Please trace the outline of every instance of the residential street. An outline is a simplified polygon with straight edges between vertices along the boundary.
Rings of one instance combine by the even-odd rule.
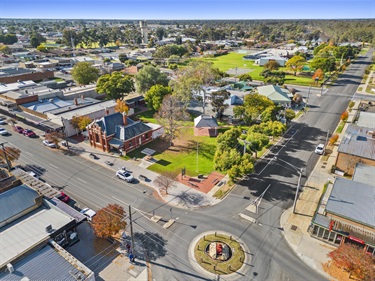
[[[189,243],[199,234],[206,231],[223,231],[231,233],[241,239],[249,250],[251,258],[250,263],[245,265],[245,273],[229,278],[221,276],[218,280],[324,280],[323,276],[309,267],[292,252],[282,235],[283,230],[280,226],[280,215],[292,205],[299,174],[296,169],[303,169],[302,186],[318,161],[319,156],[314,153],[314,149],[318,143],[325,142],[327,135],[333,132],[339,122],[340,114],[344,111],[359,85],[365,68],[371,62],[372,49],[363,57],[359,57],[330,89],[320,96],[314,90],[310,94],[309,101],[310,109],[295,123],[291,124],[292,128],[285,136],[256,167],[255,173],[242,182],[219,204],[209,207],[195,210],[172,207],[153,196],[153,189],[139,183],[127,183],[116,178],[114,171],[83,157],[64,155],[62,152],[44,147],[41,139],[28,139],[24,136],[12,131],[8,125],[4,127],[12,132],[12,136],[0,136],[1,141],[18,148],[22,151],[20,161],[21,165],[32,165],[33,170],[39,171],[42,178],[52,185],[63,190],[77,201],[77,205],[98,209],[110,203],[117,203],[126,207],[130,203],[137,211],[133,215],[135,232],[141,234],[152,265],[152,280],[213,280],[201,272],[197,272],[188,256]],[[160,223],[151,222],[148,216],[153,213],[166,220],[173,218],[177,220],[169,229],[164,229]],[[246,210],[250,203],[261,194],[270,185],[263,198],[257,215]],[[245,213],[256,220],[256,224],[240,217],[239,213]]]

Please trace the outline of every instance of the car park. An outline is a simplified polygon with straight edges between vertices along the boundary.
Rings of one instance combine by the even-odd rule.
[[[62,193],[58,196],[57,197],[58,199],[65,203],[68,203],[70,199],[70,197],[63,192],[60,192]]]
[[[43,144],[46,146],[50,147],[51,148],[56,148],[56,147],[55,143],[52,142],[47,140],[43,140]]]
[[[6,135],[9,135],[9,132],[3,128],[0,128],[0,135],[4,135],[2,136]]]
[[[132,182],[134,179],[134,177],[128,172],[123,170],[119,170],[116,172],[116,176],[120,179],[124,180],[128,182]]]
[[[97,214],[96,213],[94,210],[87,208],[85,208],[81,210],[80,213],[86,216],[88,221],[92,221],[93,217]]]
[[[19,133],[23,133],[24,129],[22,127],[18,126],[15,126],[13,127],[14,131],[15,131]]]
[[[33,131],[29,129],[25,129],[23,132],[24,135],[31,138],[34,137],[36,137],[35,131],[34,133]]]
[[[315,153],[321,155],[324,153],[325,148],[324,144],[319,144],[315,149]]]

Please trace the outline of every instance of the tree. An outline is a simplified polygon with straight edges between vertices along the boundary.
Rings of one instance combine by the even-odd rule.
[[[358,247],[349,243],[345,243],[340,245],[341,246],[328,254],[328,255],[332,260],[335,266],[345,270],[349,273],[349,278],[353,275],[358,278],[362,280],[374,280],[375,276],[375,267],[374,258],[366,253],[363,249],[363,247]]]
[[[84,131],[88,125],[92,122],[92,119],[90,117],[83,115],[85,116],[73,116],[71,120],[71,122],[74,128],[80,131]]]
[[[198,101],[202,102],[203,113],[205,113],[206,97],[206,89],[208,86],[213,84],[215,80],[219,77],[217,70],[213,67],[213,63],[201,60],[194,60],[189,63],[187,67],[179,70],[176,75],[177,76],[175,80],[171,80],[171,86],[174,91],[174,95],[178,96],[183,103],[188,104],[193,96],[193,93],[196,94]],[[203,92],[203,97],[198,94]]]
[[[334,70],[335,70],[336,64],[335,60],[333,57],[327,58],[315,57],[310,63],[311,68],[314,69],[320,69],[324,72],[330,72]]]
[[[285,117],[287,121],[290,121],[295,118],[296,114],[295,114],[294,110],[290,109],[286,109],[285,112]]]
[[[312,77],[312,78],[317,85],[318,81],[320,81],[324,79],[324,71],[323,73],[322,69],[318,68],[315,72],[313,76]]]
[[[232,148],[236,148],[237,147],[239,143],[238,138],[240,137],[241,133],[241,132],[239,128],[233,128],[229,130],[228,130],[223,133],[219,134],[217,138],[217,149],[223,151],[228,150]]]
[[[154,183],[160,190],[165,192],[165,194],[168,194],[168,190],[175,185],[175,176],[172,172],[166,171],[168,172],[164,172],[157,177],[154,181]]]
[[[265,63],[263,67],[265,68],[263,69],[267,69],[271,71],[276,70],[278,70],[280,66],[281,65],[277,62],[273,60],[270,60],[266,63]]]
[[[144,97],[148,107],[153,110],[158,111],[160,108],[163,100],[165,96],[173,94],[172,93],[172,89],[168,86],[158,85],[154,85],[147,91]]]
[[[250,82],[252,81],[252,78],[250,74],[246,73],[242,74],[238,76],[239,81],[243,81]]]
[[[120,61],[120,62],[125,63],[123,62],[127,61],[128,58],[126,53],[120,53],[118,57]]]
[[[296,76],[297,72],[301,71],[306,62],[306,59],[301,56],[294,56],[286,62],[286,68],[290,70],[294,73],[294,76]]]
[[[157,85],[167,86],[169,81],[168,82],[168,78],[166,74],[160,71],[160,69],[150,65],[147,65],[142,68],[138,73],[135,78],[136,87],[138,91],[142,93],[146,93],[152,86]]]
[[[92,226],[96,236],[103,238],[107,238],[118,233],[121,230],[125,228],[127,224],[125,218],[126,220],[126,213],[123,208],[123,207],[117,204],[108,204],[107,206],[99,210],[92,220]]]
[[[274,103],[266,97],[262,95],[258,94],[249,94],[245,96],[244,101],[244,105],[245,111],[244,115],[245,115],[251,120],[258,118],[258,117],[262,112],[266,110],[266,108],[274,106]]]
[[[71,72],[73,78],[78,84],[83,85],[87,85],[97,80],[99,76],[99,70],[94,67],[88,62],[78,62],[73,68]]]
[[[230,105],[223,103],[230,97],[230,93],[228,91],[224,90],[220,90],[220,91],[212,93],[211,96],[211,102],[212,110],[217,113],[217,117],[220,119],[221,119],[224,112],[229,106]]]
[[[321,44],[314,48],[314,55],[317,55],[320,51],[321,50],[328,46],[328,45],[324,43],[322,44]]]
[[[262,121],[263,122],[272,121],[276,120],[276,116],[278,112],[278,107],[274,106],[269,106],[261,113],[260,117]]]
[[[156,35],[159,41],[163,40],[163,39],[165,32],[164,28],[160,27],[159,26],[156,30]]]
[[[134,88],[134,84],[133,80],[131,76],[118,71],[116,71],[111,74],[106,74],[101,76],[98,80],[96,87],[96,91],[101,94],[106,94],[108,100],[113,100],[122,99],[126,95],[135,90]]]
[[[0,46],[0,53],[6,54],[10,55],[8,54],[11,54],[11,50],[8,46],[4,45]]]
[[[344,111],[340,116],[340,120],[344,121],[345,122],[346,122],[349,116],[349,115],[348,111]]]
[[[6,146],[4,146],[4,149],[0,149],[0,158],[2,162],[4,162],[6,161],[5,154],[6,154],[8,160],[11,162],[18,160],[20,156],[21,152],[18,148],[14,147]]]
[[[116,101],[115,110],[116,112],[125,113],[127,116],[129,109],[129,107],[124,100],[118,99]]]
[[[169,136],[170,146],[173,146],[172,140],[175,138],[182,124],[182,121],[185,121],[189,119],[189,115],[186,110],[181,103],[178,97],[171,95],[169,95],[164,97],[162,104],[157,114],[156,113],[156,117],[165,130],[165,134]]]
[[[295,93],[297,94],[294,94],[293,98],[293,102],[297,104],[301,104],[303,102],[303,98],[301,94],[299,93]]]
[[[0,34],[0,43],[6,44],[7,45],[11,45],[17,42],[18,40],[17,36],[14,34],[10,34],[8,33],[4,35]]]

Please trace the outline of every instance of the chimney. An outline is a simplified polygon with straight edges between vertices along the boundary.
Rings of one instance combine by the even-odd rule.
[[[77,107],[78,103],[78,102],[77,98],[74,98],[74,103]]]
[[[123,114],[123,120],[124,126],[127,126],[128,125],[126,112],[121,113]]]
[[[105,115],[108,116],[109,114],[109,110],[106,106],[105,111]]]

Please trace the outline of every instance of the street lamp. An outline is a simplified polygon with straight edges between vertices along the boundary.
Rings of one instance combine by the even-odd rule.
[[[293,168],[299,173],[298,184],[297,183],[297,188],[293,204],[293,212],[295,215],[295,211],[297,199],[301,183],[301,179],[303,171],[303,168],[299,169],[299,168],[280,158],[277,158],[275,155],[274,159],[277,160],[279,160]]]

